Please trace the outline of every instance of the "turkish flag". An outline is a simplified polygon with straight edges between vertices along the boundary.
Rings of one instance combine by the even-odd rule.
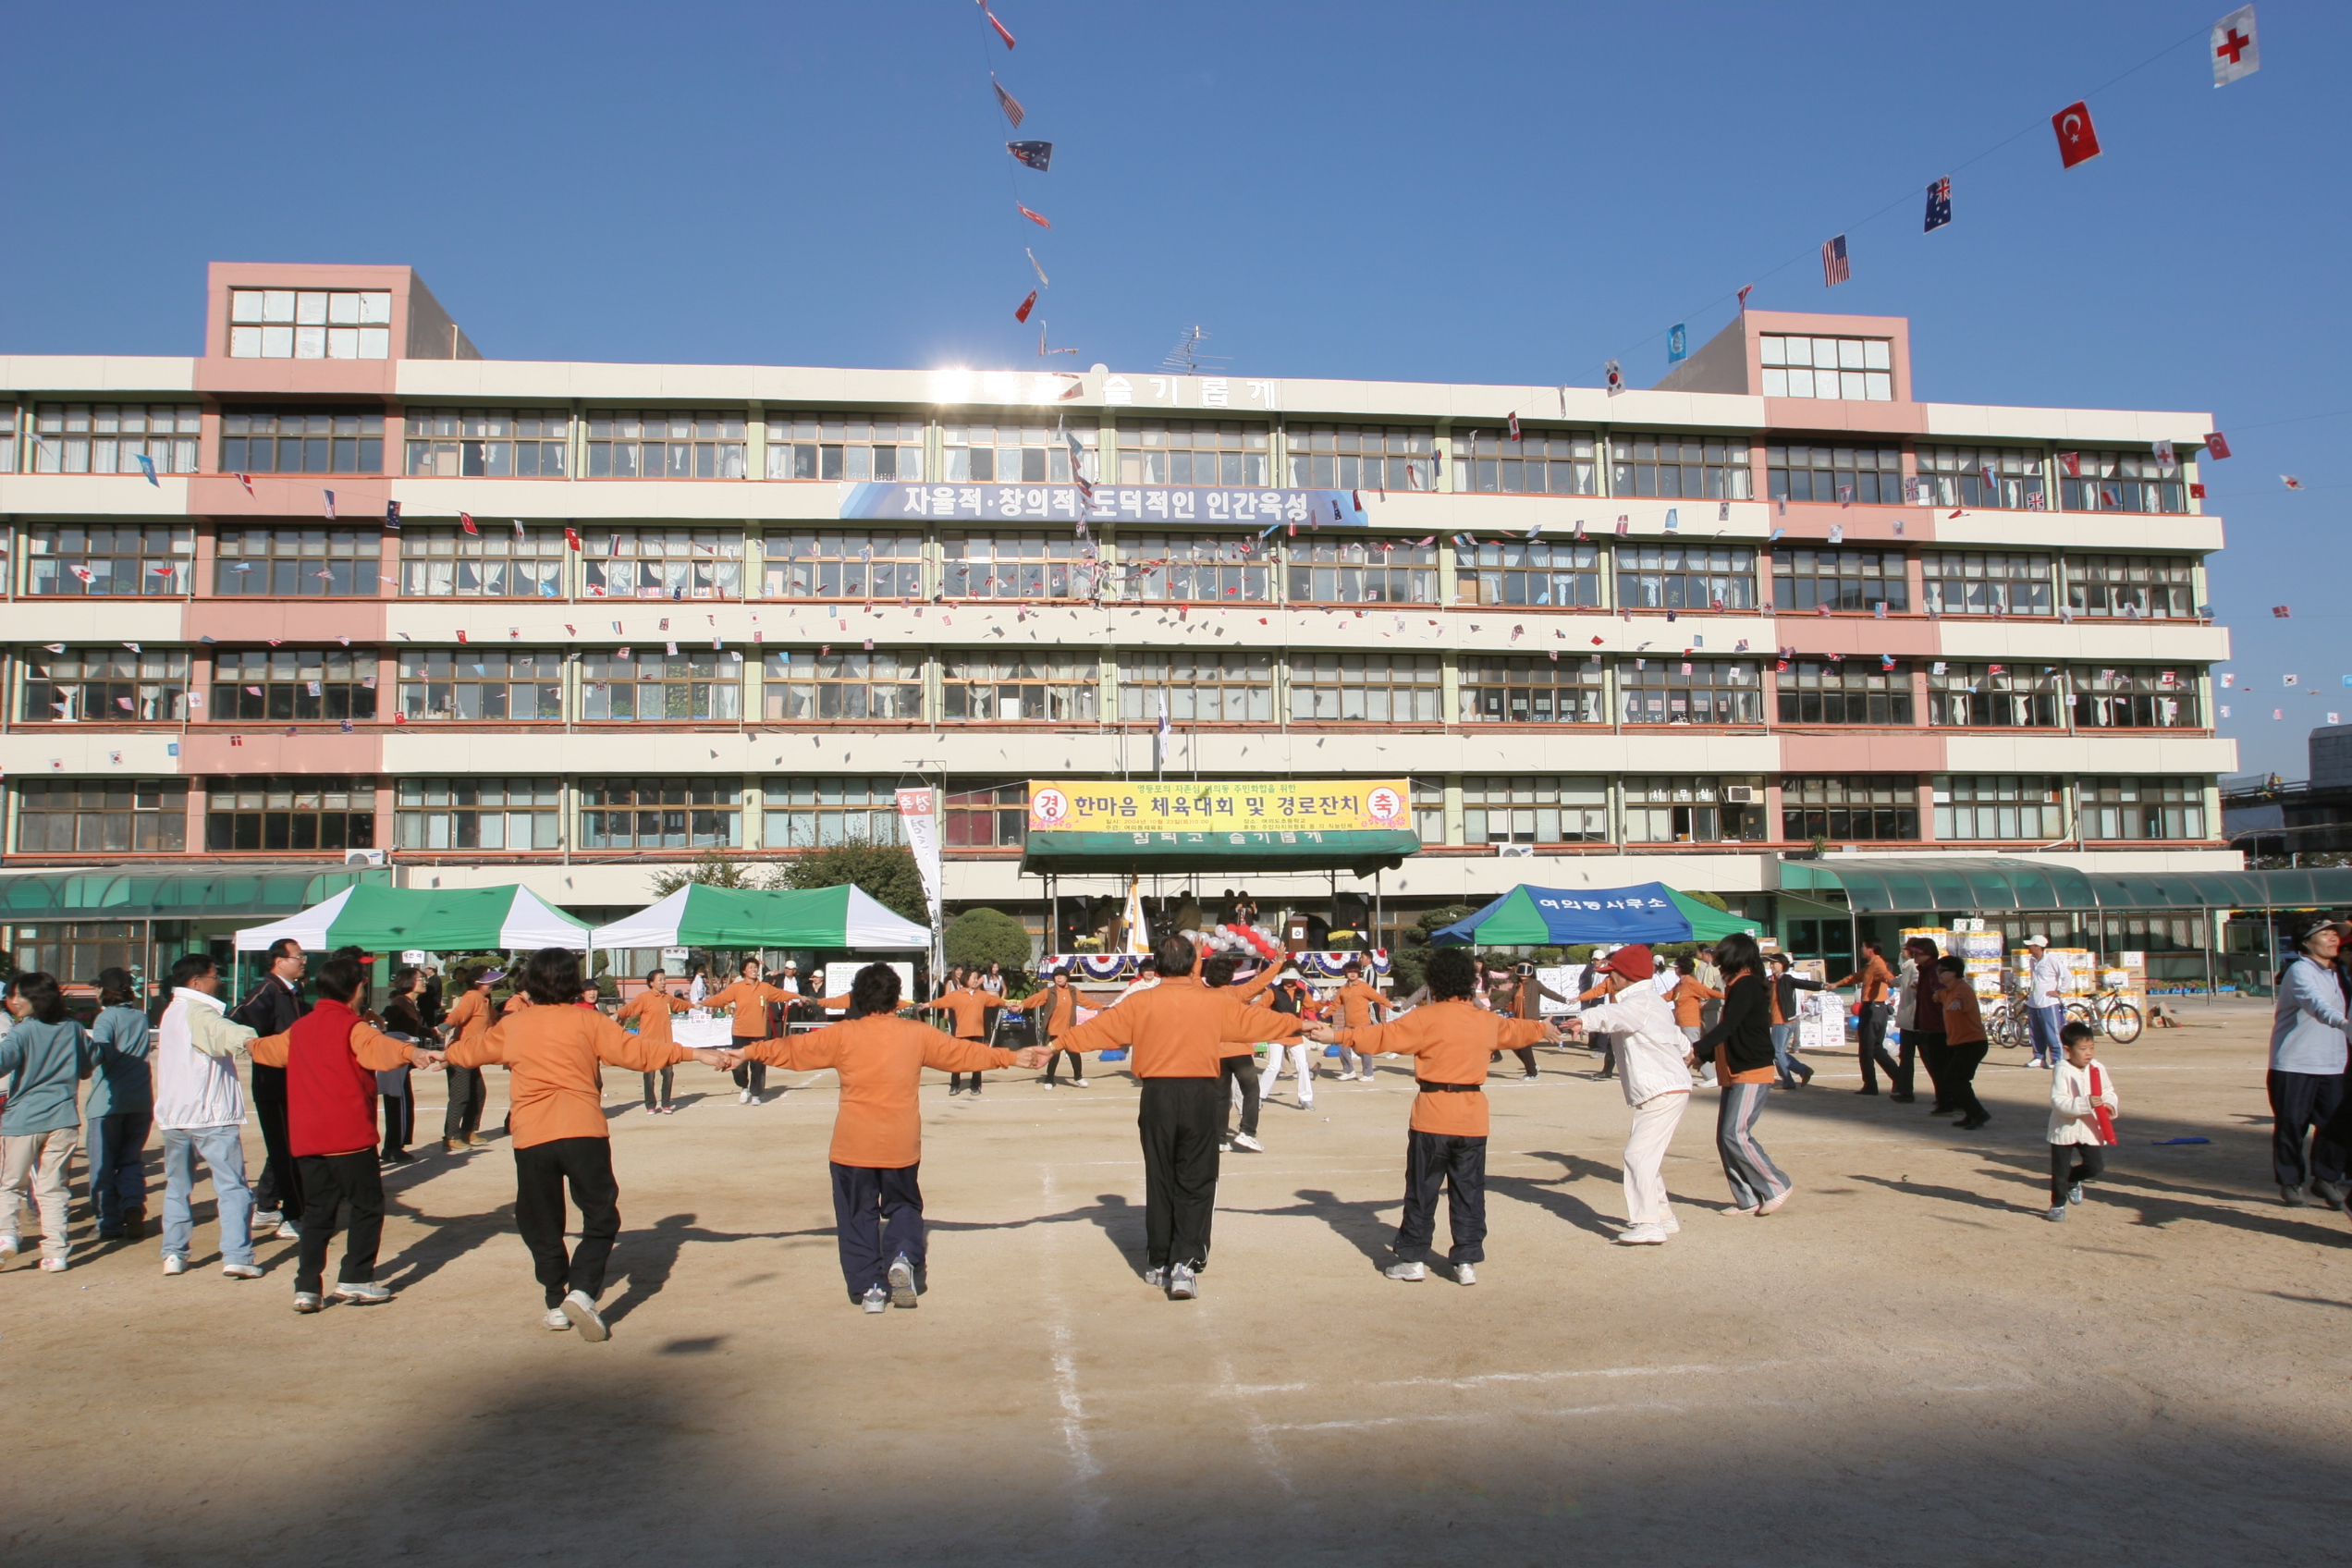
[[[2052,122],[2059,142],[2063,167],[2068,169],[2100,155],[2101,149],[2087,103],[2078,101],[2052,116]]]
[[[2209,432],[2204,438],[2209,457],[2216,460],[2228,459],[2231,456],[2230,447],[2222,432]]]

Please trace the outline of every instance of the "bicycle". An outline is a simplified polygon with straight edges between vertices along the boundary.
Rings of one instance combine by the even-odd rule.
[[[2014,1049],[2032,1044],[2029,1015],[2026,999],[2004,977],[2003,992],[1993,1007],[1983,1015],[1990,1045],[2003,1049]]]
[[[2129,1044],[2138,1037],[2144,1026],[2143,1015],[2138,1008],[2124,1000],[2121,989],[2110,987],[2087,999],[2077,998],[2065,1003],[2065,1022],[2085,1023],[2119,1044]]]

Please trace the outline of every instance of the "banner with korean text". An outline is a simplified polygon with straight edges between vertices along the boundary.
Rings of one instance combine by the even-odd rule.
[[[1389,831],[1410,828],[1407,780],[1398,778],[1335,781],[1031,781],[1028,827],[1032,832],[1109,832],[1166,830],[1264,832],[1330,832]]]
[[[1091,507],[1076,485],[1069,484],[935,484],[853,482],[842,484],[838,516],[846,519],[962,521],[974,522],[1223,523],[1259,527],[1367,526],[1370,515],[1356,491],[1335,490],[1156,486],[1094,484]]]

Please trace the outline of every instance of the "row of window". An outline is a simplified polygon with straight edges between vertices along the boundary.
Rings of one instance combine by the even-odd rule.
[[[1910,777],[1785,778],[1776,836],[1762,778],[1468,776],[1459,782],[1463,844],[1711,843],[1920,840],[1919,781]],[[762,778],[751,806],[738,778],[589,778],[572,786],[578,851],[643,851],[743,846],[745,811],[759,810],[761,846],[784,851],[862,840],[901,842],[893,778],[828,776]],[[1936,841],[2194,840],[2205,838],[2205,781],[2191,778],[2085,777],[2072,782],[2048,776],[1934,776],[1929,818]],[[202,832],[207,851],[314,851],[377,847],[378,781],[366,778],[253,776],[207,778]],[[410,851],[536,851],[564,849],[565,787],[556,778],[401,778],[382,784],[392,818],[390,847]],[[182,852],[188,848],[189,780],[29,779],[17,783],[17,852],[31,854]],[[954,848],[1013,847],[1023,842],[1026,785],[1009,782],[952,790],[944,798],[945,840]],[[1415,827],[1427,843],[1447,842],[1445,791],[1439,780],[1413,781]]]
[[[1439,654],[1135,652],[1120,655],[1107,706],[1101,659],[1090,652],[764,649],[759,655],[753,717],[764,722],[925,721],[927,686],[937,677],[938,719],[950,722],[1087,724],[1156,719],[1163,703],[1174,722],[1269,723],[1280,709],[1293,722],[1446,723]],[[746,672],[741,652],[665,644],[582,652],[500,647],[398,647],[396,721],[555,722],[565,718],[566,662],[581,666],[574,717],[584,721],[731,722],[745,718]],[[26,652],[20,702],[22,722],[372,721],[379,717],[377,655],[368,649],[218,649],[208,694],[191,690],[187,651],[70,646]],[[1760,725],[1767,708],[1763,668],[1756,660],[1633,656],[1499,656],[1457,655],[1454,723],[1610,724],[1612,673],[1618,722],[1629,724]],[[1940,728],[2203,729],[2198,669],[2150,666],[2067,667],[1935,662],[1927,672],[1929,724]],[[1869,658],[1791,660],[1775,677],[1777,720],[1783,725],[1909,726],[1915,723],[1914,665]]]

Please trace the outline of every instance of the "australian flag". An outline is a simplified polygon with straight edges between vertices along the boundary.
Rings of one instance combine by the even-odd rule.
[[[1006,142],[1008,152],[1017,160],[1026,165],[1040,172],[1047,172],[1053,149],[1053,142],[1042,141],[1016,141]]]
[[[1927,187],[1924,232],[1930,232],[1952,222],[1952,196],[1950,177],[1944,177]]]

